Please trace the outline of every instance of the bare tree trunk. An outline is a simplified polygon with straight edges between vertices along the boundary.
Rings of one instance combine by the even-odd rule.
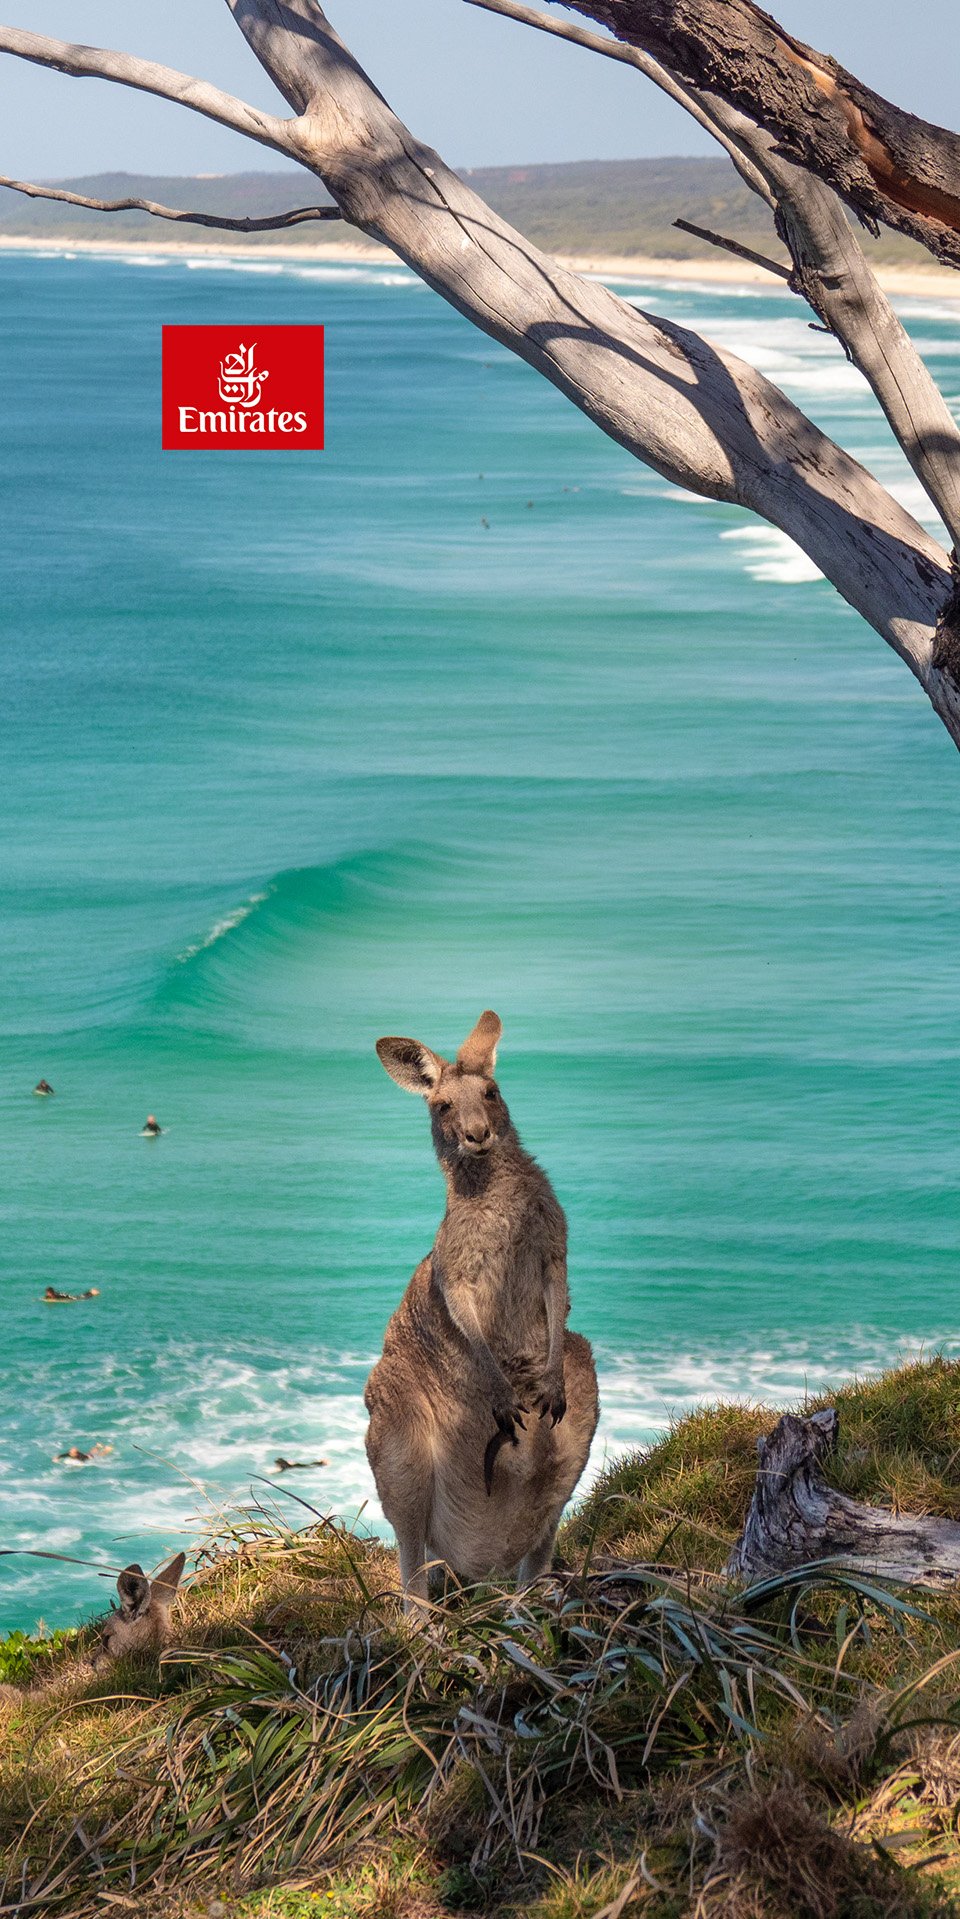
[[[831,1559],[849,1569],[901,1583],[944,1589],[960,1581],[960,1523],[930,1516],[902,1515],[856,1502],[827,1485],[820,1464],[836,1447],[839,1415],[832,1408],[806,1418],[784,1415],[768,1439],[758,1441],[759,1465],[752,1504],[741,1537],[728,1560],[728,1575],[750,1582],[815,1561]]]
[[[226,0],[243,34],[293,111],[292,119],[274,118],[200,80],[121,53],[74,45],[21,29],[0,27],[0,49],[79,77],[95,74],[166,97],[279,150],[321,178],[345,218],[392,249],[469,320],[536,368],[612,438],[667,479],[707,497],[746,506],[785,532],[902,658],[924,687],[956,743],[960,744],[960,641],[948,555],[879,483],[754,369],[687,329],[640,311],[543,254],[503,221],[399,121],[313,0]],[[951,531],[960,529],[960,439],[947,409],[872,279],[853,236],[837,233],[830,190],[776,153],[771,136],[708,86],[673,81],[646,52],[624,48],[636,64],[710,125],[750,184],[776,209],[795,261],[793,277],[867,374],[902,444]],[[702,0],[704,61],[710,59],[718,0]],[[699,663],[685,656],[676,663],[695,700]],[[608,0],[620,17],[642,0]],[[658,19],[672,12],[665,0],[650,0]],[[746,0],[734,0],[738,17],[756,14]],[[683,15],[690,35],[699,1]]]
[[[745,183],[771,206],[779,235],[788,247],[794,263],[790,286],[805,298],[869,382],[910,463],[956,544],[960,546],[960,433],[944,399],[877,282],[838,199],[815,169],[791,163],[765,125],[762,101],[755,102],[752,119],[715,91],[689,92],[647,52],[550,19],[518,0],[467,0],[471,4],[574,41],[608,57],[632,63],[711,132],[729,154]],[[619,31],[626,32],[627,0],[617,0]],[[778,274],[779,266],[760,257],[759,263]],[[737,243],[719,239],[717,243],[742,252]],[[584,11],[596,10],[584,0]]]

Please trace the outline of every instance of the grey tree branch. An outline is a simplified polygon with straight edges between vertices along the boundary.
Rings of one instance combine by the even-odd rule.
[[[721,235],[681,218],[673,220],[674,227],[760,267],[769,273],[788,281],[792,278],[789,268],[731,238]]]
[[[199,113],[261,143],[289,155],[286,122],[265,113],[209,83],[160,64],[127,53],[66,42],[17,27],[0,25],[0,51],[78,78],[100,78],[162,97]]]
[[[302,207],[262,218],[221,216],[207,212],[176,209],[142,198],[129,198],[106,200],[76,194],[68,190],[49,187],[0,175],[0,186],[34,198],[41,198],[95,210],[110,212],[140,210],[158,218],[245,233],[282,229],[308,221],[341,220],[342,216],[337,206]]]
[[[315,170],[352,224],[388,245],[458,310],[541,372],[608,434],[667,478],[700,494],[745,505],[789,534],[918,675],[955,738],[960,743],[960,707],[942,699],[933,660],[936,621],[950,594],[946,555],[886,491],[755,370],[678,325],[645,314],[542,254],[498,217],[396,118],[313,0],[226,0],[249,43],[299,117],[292,125],[301,162]]]
[[[696,97],[695,116],[727,149],[744,180],[776,209],[778,228],[795,262],[789,284],[807,300],[869,382],[909,462],[947,528],[956,549],[960,549],[960,432],[940,391],[876,280],[836,194],[812,171],[785,158],[772,135],[724,98],[705,87]],[[633,43],[640,35],[637,19],[646,17],[645,0],[564,0],[570,6],[611,23],[633,36],[627,51],[644,51]],[[544,18],[518,0],[467,0],[472,3],[538,27]],[[564,26],[562,35],[608,57],[616,57],[614,41]],[[661,88],[666,70],[646,52],[640,69]],[[692,95],[670,75],[665,91],[688,111]],[[653,15],[672,11],[668,0],[650,0]],[[694,64],[689,53],[685,57],[685,71]],[[733,0],[751,11],[750,0]]]
[[[960,431],[935,381],[878,283],[836,194],[819,180],[776,154],[770,136],[758,132],[753,149],[777,198],[780,229],[796,264],[792,283],[842,343],[848,355],[869,382],[906,457],[945,524],[955,547],[960,547]],[[763,143],[770,149],[762,160]]]

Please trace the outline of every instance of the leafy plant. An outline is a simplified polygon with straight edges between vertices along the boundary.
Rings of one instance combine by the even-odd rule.
[[[57,1628],[32,1635],[19,1630],[12,1631],[0,1638],[0,1683],[21,1684],[30,1681],[51,1658],[59,1654],[77,1638],[77,1628],[62,1629]]]

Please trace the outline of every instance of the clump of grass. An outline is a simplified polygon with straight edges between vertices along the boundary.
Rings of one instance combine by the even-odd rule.
[[[890,1868],[890,1862],[851,1832],[830,1824],[793,1781],[787,1780],[746,1791],[731,1800],[716,1834],[715,1857],[707,1878],[700,1910],[718,1918],[742,1919],[749,1914],[780,1914],[785,1919],[905,1919],[905,1915],[949,1911],[938,1889],[903,1883],[903,1875]]]
[[[739,1532],[751,1499],[756,1476],[758,1439],[772,1428],[770,1409],[723,1403],[692,1412],[676,1422],[650,1451],[630,1454],[608,1467],[561,1531],[561,1550],[568,1556],[586,1552],[688,1567],[700,1571],[720,1571]]]
[[[756,1441],[769,1432],[775,1419],[769,1408],[735,1403],[700,1408],[676,1421],[662,1440],[648,1450],[626,1456],[609,1467],[563,1529],[560,1546],[570,1555],[592,1550],[624,1558],[662,1561],[699,1570],[720,1570],[742,1528],[753,1492],[757,1464]],[[807,1397],[796,1410],[806,1414],[832,1404],[839,1413],[839,1447],[829,1469],[834,1483],[852,1497],[890,1509],[960,1518],[960,1365],[937,1355],[902,1366],[879,1377],[851,1383],[831,1394]]]
[[[82,1912],[104,1894],[229,1876],[235,1887],[335,1867],[356,1847],[426,1820],[439,1804],[438,1833],[449,1827],[448,1795],[460,1833],[471,1836],[470,1867],[483,1871],[504,1859],[518,1868],[539,1845],[545,1810],[584,1785],[592,1796],[617,1802],[658,1776],[680,1776],[704,1789],[768,1740],[787,1715],[801,1714],[831,1728],[858,1704],[862,1688],[835,1665],[818,1665],[798,1644],[787,1601],[837,1580],[811,1571],[745,1591],[735,1602],[720,1588],[693,1588],[652,1568],[623,1567],[612,1573],[562,1576],[556,1592],[523,1597],[477,1590],[436,1611],[431,1635],[404,1630],[366,1583],[347,1535],[337,1541],[356,1581],[354,1623],[345,1634],[315,1642],[301,1671],[286,1652],[262,1645],[182,1651],[166,1663],[186,1671],[190,1686],[162,1728],[137,1728],[77,1771],[73,1802],[83,1813],[40,1860],[27,1842],[13,1849],[7,1876],[17,1871],[20,1910]],[[846,1580],[841,1585],[879,1625],[903,1632],[912,1610],[896,1596]],[[313,1542],[294,1536],[282,1548],[302,1580]],[[140,1787],[116,1799],[117,1772]],[[280,1541],[270,1539],[267,1556],[280,1557]],[[331,1574],[327,1541],[320,1576]]]
[[[209,1544],[202,1573],[182,1603],[182,1644],[162,1661],[91,1673],[83,1634],[43,1656],[48,1677],[5,1705],[0,1754],[1,1913],[88,1919],[128,1900],[142,1913],[200,1919],[211,1897],[240,1919],[298,1919],[319,1910],[341,1919],[431,1919],[477,1911],[550,1919],[757,1915],[757,1919],[933,1919],[960,1888],[960,1701],[956,1681],[957,1602],[939,1597],[921,1604],[834,1568],[810,1568],[734,1593],[719,1573],[754,1485],[756,1436],[772,1424],[769,1412],[723,1407],[679,1423],[659,1446],[612,1469],[565,1531],[566,1572],[523,1597],[487,1588],[447,1596],[425,1631],[410,1629],[398,1614],[394,1558],[380,1545],[325,1522],[294,1532],[261,1505]],[[859,1496],[893,1484],[903,1462],[931,1488],[951,1474],[943,1401],[960,1399],[960,1371],[937,1361],[842,1393],[840,1472],[860,1473]],[[902,1433],[890,1419],[899,1377],[907,1410]]]

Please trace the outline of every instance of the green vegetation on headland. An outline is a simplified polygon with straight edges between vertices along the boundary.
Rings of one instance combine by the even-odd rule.
[[[787,257],[774,231],[772,216],[723,158],[668,157],[620,161],[592,161],[470,170],[463,175],[488,204],[536,244],[557,253],[591,257],[642,257],[669,260],[720,258],[712,246],[674,228],[678,216],[784,261]],[[245,235],[174,223],[139,212],[101,213],[28,197],[0,188],[0,235],[24,238],[212,244],[249,249],[281,243],[293,247],[368,241],[347,224],[312,222],[263,234]],[[184,177],[101,174],[46,183],[97,199],[145,198],[169,206],[230,216],[264,217],[299,206],[330,204],[322,184],[306,173],[280,170],[217,176]],[[878,240],[862,235],[867,252],[874,261],[929,264],[929,256],[907,239],[885,230]]]
[[[732,1589],[721,1571],[753,1493],[757,1437],[774,1423],[768,1410],[724,1405],[685,1417],[655,1447],[614,1464],[566,1525],[556,1581],[521,1597],[489,1589],[449,1598],[428,1633],[408,1629],[397,1612],[394,1557],[381,1545],[322,1522],[291,1535],[274,1508],[246,1513],[214,1544],[180,1608],[177,1645],[162,1660],[91,1670],[92,1630],[38,1653],[30,1683],[4,1693],[0,1739],[0,1836],[6,1869],[0,1912],[85,1918],[108,1912],[246,1919],[433,1919],[486,1912],[533,1919],[927,1919],[960,1911],[960,1594],[898,1593],[832,1567]],[[842,1390],[835,1479],[848,1493],[895,1508],[960,1515],[960,1366],[934,1358]],[[16,1646],[21,1684],[31,1660]]]

